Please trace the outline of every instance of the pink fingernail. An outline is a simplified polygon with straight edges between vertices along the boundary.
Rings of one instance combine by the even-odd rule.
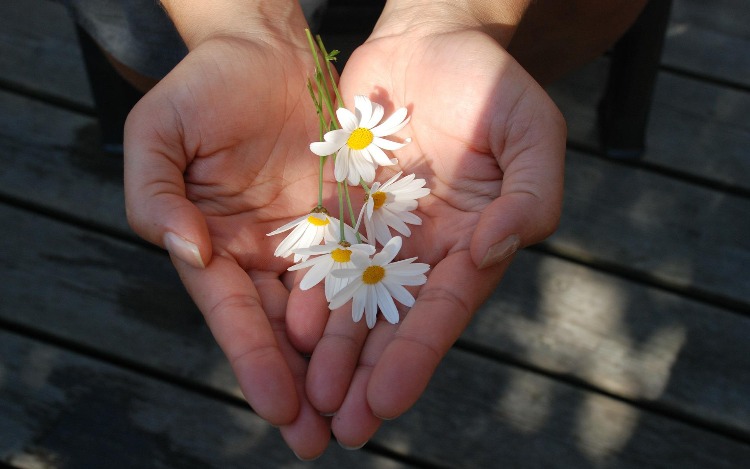
[[[481,269],[495,265],[501,262],[516,252],[520,244],[520,239],[518,235],[510,235],[502,241],[491,246],[484,257],[479,267]]]
[[[167,232],[164,236],[163,241],[166,249],[173,255],[194,267],[202,268],[206,267],[201,257],[198,246],[171,232]]]

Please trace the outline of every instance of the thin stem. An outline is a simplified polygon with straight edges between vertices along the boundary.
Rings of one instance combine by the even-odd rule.
[[[348,185],[344,184],[344,191],[348,206],[349,214],[352,226],[356,226],[357,220],[355,216],[349,192]],[[355,233],[358,243],[362,243],[361,237],[359,232],[355,230]],[[342,216],[343,219],[343,213]]]
[[[346,184],[338,181],[338,186],[339,208],[339,219],[340,237],[340,241],[347,241],[345,237],[344,207],[344,193],[346,190]],[[342,185],[345,188],[342,191]]]
[[[340,126],[336,119],[336,117],[327,83],[325,79],[318,55],[318,51],[316,47],[315,42],[309,29],[304,29],[316,64],[315,79],[316,83],[321,94],[322,100],[331,116],[331,122],[334,123],[334,128],[336,129],[340,128]]]
[[[325,59],[330,81],[339,105],[339,106],[343,106],[343,100],[338,89],[333,72],[333,68],[331,64],[332,60],[335,60],[334,56],[329,54],[326,49],[323,43],[321,36],[317,35],[316,37],[318,46],[322,52]]]

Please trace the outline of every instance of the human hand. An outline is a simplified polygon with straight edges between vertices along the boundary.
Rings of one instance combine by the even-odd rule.
[[[318,137],[318,120],[308,94],[305,81],[314,65],[303,32],[306,25],[302,19],[290,21],[289,34],[266,34],[260,38],[223,36],[204,40],[132,110],[127,122],[125,140],[125,183],[128,218],[135,231],[147,240],[167,248],[185,286],[204,315],[210,329],[229,360],[243,392],[255,412],[278,427],[292,450],[304,460],[321,454],[330,440],[330,423],[309,404],[304,387],[307,362],[298,350],[312,347],[290,337],[287,320],[315,336],[309,327],[323,326],[328,311],[324,301],[311,302],[294,295],[293,278],[285,271],[292,261],[273,257],[275,240],[265,234],[314,207],[318,184],[316,158],[309,153],[308,143]],[[296,316],[296,322],[287,317],[287,306]]]
[[[312,355],[307,380],[307,393],[313,405],[324,414],[335,414],[331,427],[341,445],[359,448],[375,433],[382,419],[395,418],[414,404],[425,388],[438,363],[465,328],[473,314],[498,283],[516,249],[541,241],[555,230],[561,208],[566,125],[549,97],[500,45],[471,22],[459,22],[461,11],[439,11],[447,21],[430,21],[423,7],[415,15],[384,14],[369,40],[354,52],[341,76],[340,87],[345,100],[372,91],[371,99],[392,108],[407,106],[411,112],[411,123],[400,133],[413,140],[395,155],[399,165],[394,168],[426,179],[432,194],[420,200],[417,213],[423,222],[404,243],[402,257],[416,257],[432,266],[427,283],[416,291],[416,303],[397,326],[381,321],[370,331],[363,323],[352,323],[349,305],[332,312],[324,333]]]

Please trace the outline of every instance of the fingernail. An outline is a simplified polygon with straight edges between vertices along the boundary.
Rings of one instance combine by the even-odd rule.
[[[293,451],[294,454],[297,458],[298,459],[303,462],[309,462],[313,461],[317,459],[322,455],[320,454],[310,457],[303,457]]]
[[[167,232],[164,236],[163,242],[167,250],[173,255],[194,267],[202,268],[206,267],[201,257],[199,249],[196,245],[171,232]]]
[[[323,417],[332,417],[336,415],[336,412],[328,412],[326,413],[322,412],[319,414]]]
[[[489,248],[479,267],[481,269],[497,264],[504,260],[516,252],[520,244],[520,239],[518,235],[510,235],[502,241],[494,245]]]
[[[338,444],[344,449],[351,451],[355,451],[360,449],[366,445],[367,441],[366,441],[359,445],[355,446],[348,446],[343,444],[339,441],[337,439]]]

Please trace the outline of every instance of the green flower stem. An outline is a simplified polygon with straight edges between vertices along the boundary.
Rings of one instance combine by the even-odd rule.
[[[338,104],[343,106],[343,100],[337,87],[333,70],[331,63],[335,58],[338,51],[327,52],[320,36],[316,36],[315,41],[310,31],[306,29],[305,31],[315,63],[315,82],[318,93],[313,88],[312,83],[308,78],[308,89],[315,106],[320,122],[320,141],[322,141],[325,132],[341,128],[337,120],[332,99],[329,90],[333,89]],[[347,241],[345,237],[345,212],[344,199],[345,199],[352,225],[355,226],[356,220],[347,183],[337,182],[337,192],[339,200],[339,228],[341,241]],[[322,207],[323,193],[323,167],[326,157],[320,157],[318,195],[319,206]],[[328,81],[325,77],[318,54],[318,47],[326,61],[326,70],[328,74]],[[324,105],[331,118],[330,123],[326,123],[323,112]],[[360,234],[355,232],[358,244],[362,242]],[[370,192],[363,180],[362,185]]]
[[[322,52],[324,57],[326,61],[326,66],[331,84],[335,94],[339,106],[343,106],[343,100],[338,89],[333,72],[333,68],[331,62],[336,60],[336,56],[339,52],[335,50],[329,54],[324,45],[321,37],[318,34],[316,37],[318,46]]]
[[[346,185],[342,181],[337,183],[338,188],[339,206],[339,215],[340,241],[346,241],[345,234],[345,224],[343,215],[344,213],[344,193],[346,190]],[[344,189],[342,191],[342,185]]]
[[[351,226],[356,227],[357,219],[355,215],[351,201],[351,198],[349,192],[348,185],[344,184],[344,189],[345,195],[347,202],[349,214],[351,222]],[[359,232],[355,231],[356,238],[358,243],[363,243]],[[342,219],[343,217],[343,211],[342,213]]]
[[[304,29],[312,52],[316,67],[315,72],[315,81],[321,94],[322,100],[331,116],[331,123],[334,124],[334,129],[339,129],[340,125],[337,121],[335,112],[327,83],[323,74],[323,69],[320,63],[315,42],[309,29]],[[335,82],[333,85],[335,90]]]
[[[319,99],[316,95],[311,82],[308,78],[307,83],[309,92],[315,106],[317,114],[319,118],[319,140],[323,141],[323,136],[327,128],[327,125],[323,116],[322,107]],[[325,161],[327,157],[322,155],[319,159],[318,190],[318,207],[323,208],[323,169]]]

